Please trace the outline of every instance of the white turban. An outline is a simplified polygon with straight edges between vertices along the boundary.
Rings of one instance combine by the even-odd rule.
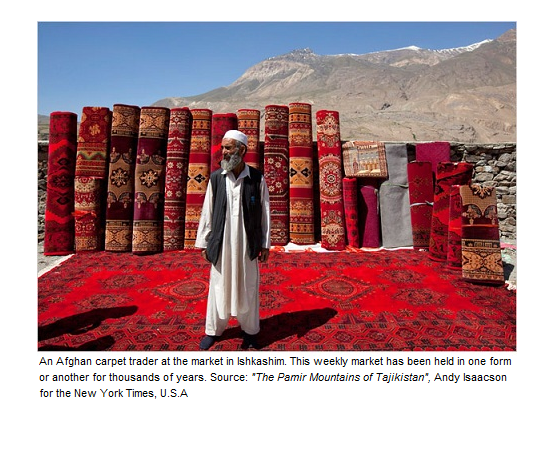
[[[228,130],[223,137],[223,139],[228,138],[234,139],[242,143],[247,147],[248,145],[248,140],[247,136],[243,133],[239,131],[235,130]]]

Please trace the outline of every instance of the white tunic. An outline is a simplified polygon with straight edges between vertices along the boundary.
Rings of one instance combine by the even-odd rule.
[[[206,334],[220,336],[227,326],[230,316],[236,316],[243,331],[249,334],[257,334],[259,330],[259,278],[258,259],[251,261],[248,254],[248,246],[243,217],[242,188],[244,178],[250,174],[247,164],[236,180],[233,172],[224,171],[226,184],[227,206],[221,254],[216,266],[211,266],[206,322]],[[199,223],[195,247],[206,248],[211,230],[213,203],[213,190],[210,180],[207,190]],[[270,221],[269,192],[263,176],[260,187],[260,194],[262,205],[262,247],[269,248],[271,244],[270,233]]]

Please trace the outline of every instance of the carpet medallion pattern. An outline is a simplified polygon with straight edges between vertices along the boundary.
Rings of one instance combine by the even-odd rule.
[[[289,143],[288,139],[289,129],[289,107],[282,105],[267,105],[265,109],[264,152],[264,176],[269,189],[271,228],[271,245],[285,246],[289,241],[290,235],[290,225],[289,192],[290,188],[289,173]]]
[[[289,158],[290,186],[289,190],[290,210],[290,241],[297,244],[315,244],[314,229],[313,180],[313,146],[311,105],[307,103],[299,103],[295,102],[289,104]]]
[[[261,349],[269,351],[356,350],[379,351],[446,350],[477,351],[516,350],[516,292],[498,286],[465,282],[458,272],[429,258],[427,251],[393,250],[341,252],[309,252],[291,253],[272,251],[268,263],[261,265],[261,328],[260,339]],[[193,251],[163,252],[142,257],[122,252],[114,253],[101,251],[76,254],[38,279],[38,350],[195,351],[203,334],[209,275],[209,266]],[[233,320],[213,350],[240,350],[241,331]]]
[[[321,228],[321,243],[323,248],[330,250],[343,250],[346,245],[346,232],[345,213],[343,192],[342,157],[341,141],[336,137],[340,135],[340,120],[338,111],[328,110],[318,110],[316,114],[319,174]],[[329,131],[329,136],[324,135]]]
[[[170,110],[165,107],[142,107],[140,117],[138,146],[135,164],[134,197],[135,203],[134,207],[132,249],[133,253],[145,254],[163,251],[163,222],[167,143],[170,119]]]
[[[113,107],[111,137],[111,148],[109,156],[108,187],[107,196],[105,238],[105,251],[130,251],[132,247],[132,236],[134,193],[134,178],[140,116],[140,107],[116,104]]]

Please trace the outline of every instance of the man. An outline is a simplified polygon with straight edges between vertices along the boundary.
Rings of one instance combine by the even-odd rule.
[[[247,135],[236,130],[230,130],[223,136],[221,150],[222,154],[221,169],[214,171],[210,177],[199,224],[195,246],[202,249],[204,259],[212,263],[207,307],[205,336],[200,343],[200,349],[207,350],[215,343],[225,330],[231,316],[236,317],[242,330],[243,336],[242,349],[257,348],[257,335],[260,329],[259,322],[259,272],[258,261],[267,262],[271,243],[270,234],[270,219],[269,194],[266,182],[261,172],[245,164],[243,159],[247,150]]]

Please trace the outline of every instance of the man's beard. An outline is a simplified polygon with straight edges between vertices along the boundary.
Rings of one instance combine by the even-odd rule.
[[[232,171],[241,161],[241,157],[238,151],[233,154],[230,157],[228,161],[224,159],[221,160],[220,164],[222,169],[226,171]]]

